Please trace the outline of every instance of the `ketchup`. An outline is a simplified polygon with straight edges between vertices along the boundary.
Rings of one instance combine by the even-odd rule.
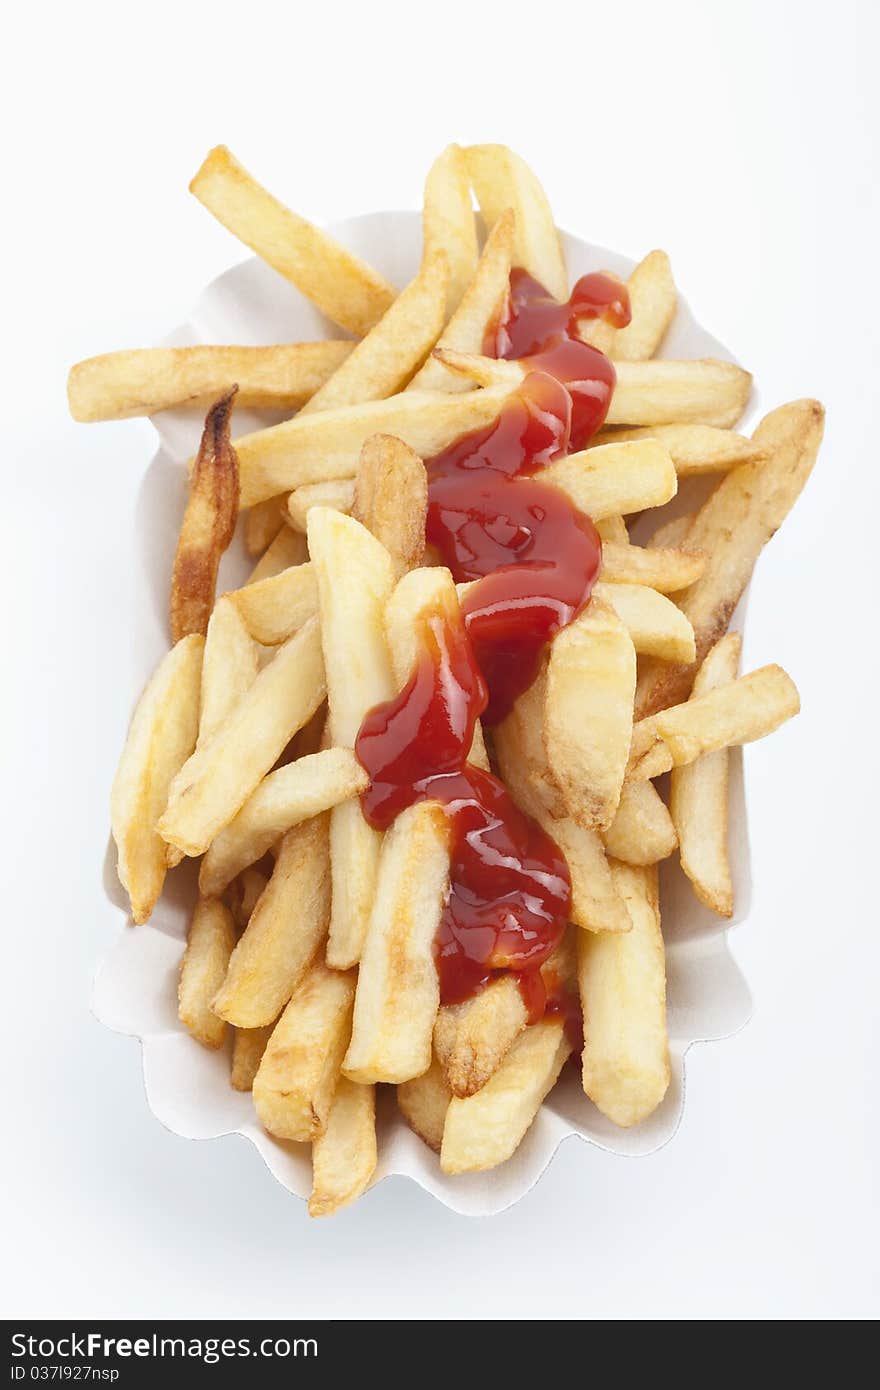
[[[582,449],[604,421],[615,382],[614,366],[602,353],[575,338],[579,320],[603,316],[620,327],[630,320],[626,288],[608,276],[590,275],[579,280],[568,302],[558,303],[526,271],[512,271],[507,309],[486,340],[487,354],[524,360],[528,373],[489,427],[469,432],[426,463],[428,478],[427,542],[435,546],[457,582],[474,581],[457,615],[436,614],[425,620],[417,666],[398,696],[367,713],[356,740],[356,752],[371,781],[361,800],[367,821],[384,830],[405,807],[427,800],[443,805],[450,827],[450,882],[434,947],[443,1004],[468,999],[499,973],[516,973],[531,1023],[549,1012],[562,1014],[570,1037],[579,1025],[577,1002],[561,985],[543,980],[540,969],[562,937],[570,912],[571,884],[565,857],[551,838],[517,806],[499,779],[467,762],[477,718],[490,725],[502,719],[537,674],[546,643],[586,605],[601,565],[601,542],[593,524],[561,491],[531,475],[571,449]]]

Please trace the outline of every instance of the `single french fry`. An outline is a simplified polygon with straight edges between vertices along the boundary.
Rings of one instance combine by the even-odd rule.
[[[751,390],[751,375],[735,364],[713,359],[702,359],[681,361],[653,359],[649,361],[623,361],[616,364],[616,381],[605,424],[638,426],[688,423],[710,425],[726,429],[736,424],[746,407]],[[524,378],[530,368],[518,362],[447,350],[438,346],[434,354],[445,366],[466,376],[486,389],[515,388]]]
[[[637,781],[655,777],[672,768],[688,764],[707,753],[763,738],[799,712],[800,702],[796,685],[779,665],[767,665],[722,687],[646,717],[634,726],[627,776]]]
[[[274,1026],[274,1022],[264,1027],[234,1030],[232,1059],[230,1080],[233,1088],[240,1091],[250,1091]]]
[[[399,577],[419,563],[425,549],[425,527],[428,501],[427,476],[423,462],[403,441],[392,435],[375,435],[366,441],[361,452],[351,514],[385,546],[392,560],[395,576]]]
[[[626,444],[612,444],[579,452],[551,464],[540,471],[540,481],[562,488],[577,507],[595,520],[662,505],[676,495],[677,478],[669,453],[652,439]]]
[[[479,253],[477,233],[466,162],[460,145],[451,144],[435,159],[427,176],[424,192],[422,217],[424,257],[428,259],[439,251],[445,254],[449,268],[449,281],[447,295],[447,315],[454,313],[475,274]]]
[[[68,399],[71,414],[76,421],[90,422],[146,416],[183,405],[206,407],[234,383],[238,385],[237,403],[240,407],[299,409],[341,365],[355,344],[333,340],[268,346],[194,346],[115,351],[82,361],[71,369],[68,379]]]
[[[605,583],[645,586],[662,594],[678,592],[694,583],[701,577],[706,565],[706,557],[701,553],[676,548],[650,549],[630,544],[620,545],[603,541],[601,580]]]
[[[252,911],[247,927],[233,951],[225,977],[219,986],[213,1005],[216,1014],[241,1028],[263,1027],[275,1019],[312,964],[326,936],[330,909],[330,883],[327,815],[322,815],[293,827],[283,837],[271,878]]]
[[[679,478],[712,473],[727,472],[743,463],[764,461],[768,452],[748,437],[727,429],[698,424],[668,424],[624,429],[602,430],[595,437],[593,443],[600,446],[607,443],[634,441],[650,437],[655,439],[670,453]]]
[[[251,637],[263,645],[276,646],[285,642],[318,613],[318,595],[314,567],[310,562],[293,565],[277,574],[246,585],[229,593],[226,597],[234,605]]]
[[[245,170],[225,146],[218,146],[211,150],[190,184],[190,190],[221,223],[321,309],[333,322],[362,337],[381,317],[395,298],[395,290],[379,274],[324,232],[282,205]]]
[[[303,414],[387,398],[400,391],[422,364],[439,337],[445,321],[449,271],[445,253],[434,250],[424,258],[417,276],[392,303],[383,316],[354,348],[334,374],[311,398],[302,410]]]
[[[465,155],[469,175],[487,230],[491,229],[506,209],[512,208],[516,216],[516,234],[512,262],[530,273],[552,296],[561,301],[568,296],[568,282],[564,256],[550,206],[541,185],[525,161],[504,145],[475,145],[466,148]]]
[[[695,642],[693,630],[687,617],[669,598],[650,587],[639,584],[598,582],[593,588],[593,603],[598,601],[611,607],[628,631],[637,652],[671,661],[690,661],[695,653]]]
[[[377,1159],[377,1145],[375,1119],[375,1088],[340,1076],[324,1129],[313,1141],[313,1186],[308,1206],[309,1214],[314,1217],[329,1215],[357,1199],[365,1190],[375,1170]]]
[[[327,679],[330,736],[333,743],[352,747],[367,711],[393,695],[393,681],[384,634],[384,607],[394,583],[393,563],[385,547],[360,522],[328,508],[312,508],[308,520],[308,542],[318,586],[322,641]],[[335,807],[331,815],[332,908],[327,963],[344,970],[358,961],[375,894],[382,835],[367,823],[356,800]]]
[[[430,1066],[432,1033],[439,1003],[439,986],[433,948],[447,886],[449,870],[447,824],[443,809],[432,803],[420,803],[401,812],[385,836],[372,911],[361,957],[351,1041],[344,1063],[344,1071],[352,1080],[401,1082],[422,1074]]]
[[[285,523],[285,497],[281,495],[266,499],[249,508],[245,513],[244,528],[245,547],[249,555],[254,557],[261,556],[277,537]]]
[[[669,856],[677,846],[678,840],[670,813],[666,805],[650,781],[635,782],[631,781],[624,784],[615,818],[603,835],[606,853],[612,858],[637,866],[646,866],[656,863]]]
[[[491,1169],[510,1157],[519,1145],[533,1121],[544,1099],[554,1085],[572,1048],[558,1018],[545,1018],[520,1034],[500,1067],[480,1091],[466,1099],[452,1098],[446,1113],[440,1159],[442,1172],[453,1174]]]
[[[228,598],[221,598],[215,606],[208,624],[202,665],[199,726],[197,748],[205,745],[230,715],[253,683],[258,672],[258,651],[237,610]]]
[[[617,330],[610,346],[610,354],[615,361],[638,361],[653,358],[659,347],[676,313],[676,291],[667,254],[661,250],[653,250],[634,269],[627,281],[631,310],[631,322],[625,327]]]
[[[543,724],[543,736],[548,765],[564,799],[567,815],[589,829],[606,830],[614,818],[620,797],[632,735],[632,709],[636,680],[636,655],[633,640],[612,604],[594,596],[582,613],[556,636],[550,647]]]
[[[312,1141],[325,1132],[340,1075],[340,1066],[350,1032],[355,983],[354,972],[342,973],[315,962],[299,984],[274,1029],[253,1082],[253,1096],[256,1113],[267,1130],[280,1138],[298,1141]]]
[[[170,601],[170,622],[172,641],[176,642],[191,633],[205,634],[212,609],[219,562],[234,533],[239,504],[239,473],[237,456],[230,442],[230,416],[237,387],[233,386],[208,412],[198,454],[190,482],[190,491],[181,527],[173,565]]]
[[[446,1084],[453,1095],[465,1098],[478,1092],[498,1069],[516,1039],[529,1023],[528,1011],[518,980],[512,975],[503,975],[492,981],[475,996],[460,1003],[441,1007],[435,1023],[433,1037],[435,1055],[444,1073]],[[540,970],[549,989],[561,981],[574,981],[576,972],[573,932],[568,932]]]
[[[818,401],[802,400],[780,407],[764,418],[754,434],[755,443],[768,454],[766,461],[746,463],[726,475],[698,512],[687,534],[687,546],[704,552],[708,563],[703,575],[680,599],[680,606],[692,624],[696,639],[696,660],[686,665],[661,667],[651,662],[640,675],[636,704],[637,718],[688,698],[697,665],[725,631],[760,553],[790,511],[810,474],[821,444],[825,413]]]
[[[235,944],[235,927],[231,912],[219,899],[199,898],[190,923],[186,947],[181,961],[178,986],[179,1018],[194,1038],[208,1048],[219,1048],[224,1042],[226,1023],[212,1011],[211,1003],[225,975],[231,953]]]
[[[645,545],[648,550],[657,550],[674,549],[678,547],[687,548],[688,543],[687,538],[696,515],[695,511],[682,514],[664,522],[657,527]],[[704,552],[700,551],[691,553],[698,554],[702,557],[704,573],[706,568],[706,558]]]
[[[117,869],[120,882],[128,894],[134,923],[146,922],[161,893],[167,869],[166,846],[155,827],[166,803],[171,783],[194,749],[198,730],[201,673],[204,639],[195,633],[182,639],[163,659],[150,680],[136,707],[116,772],[111,795],[111,826],[118,853]]]
[[[619,1126],[628,1127],[647,1117],[660,1104],[668,1087],[670,1074],[666,1013],[665,955],[660,923],[656,867],[640,868],[614,863],[614,880],[630,914],[633,929],[627,933],[597,935],[581,933],[578,939],[578,978],[584,1021],[583,1088],[602,1113]]]
[[[355,478],[340,478],[327,481],[302,485],[291,492],[287,500],[289,525],[298,532],[306,533],[308,512],[314,506],[324,506],[333,508],[347,514],[351,512],[354,502]]]
[[[408,1126],[426,1145],[439,1154],[442,1142],[446,1114],[451,1096],[442,1068],[437,1060],[433,1059],[430,1068],[420,1076],[400,1084],[395,1088],[398,1106]]]
[[[537,818],[539,810],[559,819],[566,817],[568,813],[566,801],[548,761],[543,734],[547,695],[547,664],[545,660],[534,681],[516,700],[511,711],[492,731],[493,742],[503,778],[524,810]]]
[[[603,548],[608,545],[617,551],[630,546],[630,539],[625,519],[620,515],[612,515],[601,519],[596,524],[597,531],[603,543]]]
[[[274,576],[291,567],[304,563],[309,558],[305,537],[289,525],[283,524],[275,537],[262,554],[248,577],[247,584],[254,584]],[[278,499],[283,501],[286,507],[287,499]]]
[[[222,828],[230,821],[275,762],[295,732],[307,722],[325,697],[325,686],[320,633],[316,618],[312,620],[284,645],[258,675],[229,717],[206,746],[191,755],[170,784],[167,807],[157,827],[162,838],[190,856],[202,854]]]
[[[670,783],[670,814],[677,832],[682,867],[700,901],[720,916],[731,917],[734,904],[732,879],[727,849],[728,812],[729,748],[722,748],[687,765],[673,768]],[[707,654],[695,678],[691,699],[695,699],[736,680],[742,638],[736,633],[727,633]]]
[[[200,887],[204,894],[219,894],[240,871],[259,860],[288,829],[329,809],[364,790],[368,784],[367,775],[350,748],[332,747],[302,757],[268,774],[251,795],[234,818],[215,838],[201,864]]]
[[[485,349],[487,334],[499,322],[508,302],[515,227],[515,214],[508,208],[491,229],[474,275],[452,317],[438,340],[437,348],[466,353],[482,353]],[[464,377],[447,369],[436,355],[432,354],[410,384],[410,389],[460,391],[469,390],[469,383]]]
[[[265,890],[268,880],[264,874],[254,866],[249,866],[240,873],[228,886],[225,899],[241,932],[245,929],[261,895]]]
[[[467,431],[487,425],[495,419],[511,388],[504,383],[490,389],[454,394],[442,392],[408,391],[386,399],[302,416],[238,438],[235,443],[240,465],[241,506],[248,506],[305,484],[354,477],[363,443],[376,432],[397,435],[422,458],[430,458]]]

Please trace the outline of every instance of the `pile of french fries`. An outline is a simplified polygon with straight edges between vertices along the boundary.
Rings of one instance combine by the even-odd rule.
[[[196,402],[209,406],[171,575],[170,647],[138,703],[113,787],[111,823],[134,922],[149,919],[169,869],[186,856],[200,859],[199,888],[180,969],[179,1017],[199,1044],[220,1049],[232,1033],[231,1076],[273,1136],[313,1145],[312,1214],[331,1213],[367,1188],[377,1162],[376,1085],[394,1086],[400,1111],[450,1175],[489,1169],[513,1155],[570,1055],[571,1043],[558,1016],[531,1025],[515,979],[501,974],[471,1000],[441,1007],[433,947],[449,875],[444,812],[428,803],[404,811],[384,836],[366,822],[358,802],[368,779],[352,748],[365,713],[400,690],[412,670],[425,617],[455,611],[462,593],[425,550],[426,474],[423,462],[465,432],[492,422],[524,368],[483,356],[487,333],[505,307],[511,268],[523,267],[559,299],[570,292],[560,241],[545,194],[525,162],[503,146],[451,147],[437,158],[425,182],[423,262],[403,292],[262,188],[223,147],[212,150],[190,185],[194,195],[234,234],[311,300],[347,335],[336,340],[262,347],[205,346],[110,353],[72,368],[68,398],[76,420],[118,419]],[[571,927],[544,969],[581,996],[585,1099],[621,1127],[639,1123],[663,1100],[669,1080],[665,974],[657,864],[676,852],[699,900],[724,918],[735,908],[727,845],[729,749],[768,734],[799,710],[798,690],[778,665],[739,675],[740,636],[726,629],[759,555],[805,486],[822,438],[823,407],[808,399],[773,410],[749,437],[734,430],[750,398],[750,375],[730,362],[656,358],[677,307],[668,256],[653,250],[629,277],[630,326],[583,321],[581,335],[613,359],[618,377],[605,427],[589,448],[549,465],[541,474],[595,520],[603,542],[603,568],[589,605],[553,641],[537,679],[499,726],[475,737],[472,760],[493,769],[566,854],[572,881]],[[215,598],[217,569],[240,515],[254,570],[245,586]],[[231,441],[235,405],[281,408],[290,418]],[[681,486],[706,473],[718,481],[698,509],[669,508]],[[633,544],[627,522],[650,512],[655,522],[647,545]],[[654,780],[671,772],[665,800]]]

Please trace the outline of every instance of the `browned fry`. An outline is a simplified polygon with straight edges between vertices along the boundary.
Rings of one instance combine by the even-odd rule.
[[[213,603],[219,561],[233,535],[239,505],[239,472],[237,455],[230,441],[230,418],[237,387],[233,387],[209,409],[191,481],[190,493],[183,519],[172,571],[170,611],[172,641],[176,642],[186,635],[206,632]]]
[[[770,454],[766,460],[745,463],[727,474],[697,514],[687,533],[687,546],[704,552],[708,560],[702,577],[680,597],[679,605],[692,624],[696,641],[696,660],[682,664],[650,660],[640,675],[636,698],[636,719],[640,719],[659,710],[687,699],[699,664],[724,632],[749,580],[759,554],[790,511],[812,470],[823,435],[824,410],[817,401],[803,400],[780,407],[765,417],[754,434],[755,443]]]
[[[427,476],[423,462],[412,449],[396,436],[377,434],[368,439],[362,448],[356,481],[352,514],[389,550],[397,578],[419,563],[424,552],[427,505]]]

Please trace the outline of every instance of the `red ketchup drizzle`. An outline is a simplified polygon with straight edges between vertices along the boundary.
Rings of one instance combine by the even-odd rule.
[[[583,276],[567,303],[557,303],[524,271],[512,271],[509,307],[486,344],[491,355],[527,359],[530,370],[491,426],[468,433],[426,463],[430,491],[425,539],[437,548],[456,581],[477,581],[464,597],[462,618],[436,614],[425,621],[421,651],[411,678],[396,697],[367,713],[355,749],[371,780],[361,802],[368,822],[384,830],[405,807],[427,800],[442,803],[450,825],[450,882],[435,945],[442,1003],[455,1003],[472,996],[499,973],[516,973],[531,1022],[548,1012],[561,1014],[572,1038],[579,1021],[576,999],[539,971],[566,930],[571,894],[568,866],[556,843],[516,805],[501,781],[467,762],[477,717],[496,724],[535,678],[546,644],[587,602],[601,565],[601,543],[593,524],[559,490],[531,476],[538,468],[585,444],[604,421],[615,380],[613,365],[599,351],[573,338],[579,320],[603,315],[620,326],[630,318],[625,287],[605,276]]]

